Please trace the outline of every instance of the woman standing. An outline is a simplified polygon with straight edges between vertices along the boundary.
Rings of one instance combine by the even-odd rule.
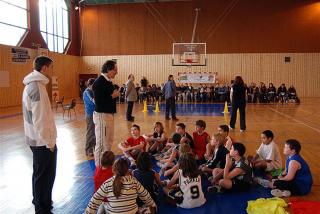
[[[126,115],[127,120],[132,122],[134,121],[134,117],[132,115],[133,106],[135,101],[137,101],[137,92],[135,88],[134,81],[134,75],[132,74],[130,74],[126,83],[126,89],[125,96],[127,100],[128,105]]]
[[[232,110],[229,129],[234,129],[235,127],[236,119],[237,115],[237,111],[239,108],[240,116],[240,132],[244,132],[246,129],[245,113],[246,101],[246,89],[243,80],[241,76],[236,76],[235,80],[230,93],[231,100],[232,106]]]

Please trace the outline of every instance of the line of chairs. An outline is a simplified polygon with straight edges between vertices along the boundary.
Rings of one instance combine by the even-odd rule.
[[[63,110],[63,119],[64,117],[66,110],[69,117],[70,119],[71,117],[71,113],[73,110],[75,117],[77,117],[75,108],[76,106],[76,100],[77,99],[73,98],[70,103],[66,104],[64,104],[64,96],[62,96],[61,99],[57,100],[55,100],[55,105],[56,103],[55,108],[57,112],[59,105]]]

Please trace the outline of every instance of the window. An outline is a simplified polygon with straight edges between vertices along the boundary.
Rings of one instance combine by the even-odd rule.
[[[39,8],[40,28],[41,34],[48,46],[48,49],[55,52],[64,53],[65,49],[69,42],[69,11],[66,2],[63,0],[39,0]]]
[[[21,39],[28,29],[28,14],[29,12],[27,8],[27,0],[0,0],[0,43],[8,45],[15,46],[21,41]]]

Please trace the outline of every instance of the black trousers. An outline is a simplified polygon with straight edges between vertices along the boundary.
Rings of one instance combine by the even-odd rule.
[[[127,119],[131,119],[132,118],[132,114],[134,102],[133,101],[129,101],[127,102],[128,104],[127,108],[126,117]]]
[[[235,125],[237,117],[237,111],[239,108],[240,116],[240,129],[242,130],[246,130],[246,118],[245,111],[246,103],[244,102],[240,103],[236,102],[233,102],[232,105],[232,109],[230,122],[230,126],[231,128],[235,128]]]
[[[165,118],[166,116],[168,119],[170,111],[171,109],[171,114],[172,118],[175,118],[176,116],[176,110],[175,97],[171,97],[167,99],[166,100],[166,107]]]
[[[291,181],[275,180],[273,185],[277,188],[281,190],[288,190],[290,191],[292,195],[301,195],[300,192],[300,191],[297,186],[293,180]]]
[[[33,201],[32,201],[35,206],[35,214],[50,214],[52,207],[52,191],[55,178],[56,174],[57,152],[57,148],[55,145],[54,153],[44,146],[38,147],[30,147],[33,153],[33,168],[32,183]]]

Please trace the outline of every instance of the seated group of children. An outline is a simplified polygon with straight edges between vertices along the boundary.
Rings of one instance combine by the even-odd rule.
[[[95,184],[95,192],[87,208],[85,213],[94,213],[99,209],[98,213],[135,213],[139,212],[146,213],[154,213],[156,209],[157,190],[161,185],[166,196],[166,201],[183,208],[192,208],[202,206],[206,201],[202,187],[202,179],[208,179],[211,184],[206,191],[213,193],[248,191],[254,182],[273,189],[271,193],[275,196],[280,197],[294,195],[303,195],[311,192],[312,178],[311,173],[307,164],[299,154],[302,145],[296,140],[286,140],[284,147],[284,153],[287,157],[285,168],[282,172],[282,161],[278,146],[273,140],[274,136],[270,129],[261,133],[261,145],[254,156],[245,157],[246,147],[241,143],[234,142],[228,135],[230,130],[227,125],[218,126],[218,132],[211,137],[205,130],[207,124],[202,120],[197,120],[193,137],[187,133],[185,124],[181,123],[176,124],[176,132],[167,139],[162,122],[155,122],[153,134],[140,136],[140,126],[134,124],[131,129],[131,137],[118,145],[125,156],[114,161],[114,154],[110,151],[105,152],[101,160],[101,166],[97,167],[94,178]],[[152,158],[157,159],[157,165],[161,168],[160,175],[152,168]],[[170,180],[160,180],[161,173]]]

